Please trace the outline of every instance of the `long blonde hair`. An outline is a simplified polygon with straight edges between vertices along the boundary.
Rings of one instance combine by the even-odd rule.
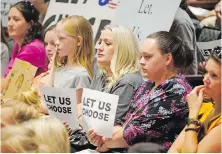
[[[118,80],[126,74],[129,73],[139,72],[141,71],[141,67],[139,62],[140,54],[139,50],[138,43],[132,31],[128,28],[122,25],[109,25],[105,26],[104,30],[109,30],[112,32],[113,38],[114,50],[114,54],[111,61],[110,68],[112,72],[112,77],[108,78],[108,82],[106,86],[107,89],[112,87]],[[107,72],[102,65],[98,65],[100,69],[103,73],[107,74]]]
[[[58,22],[64,24],[64,30],[66,33],[74,38],[78,37],[79,35],[82,39],[82,42],[80,46],[77,45],[77,43],[73,42],[75,46],[75,48],[73,52],[73,63],[75,63],[84,67],[88,72],[91,78],[93,77],[93,63],[94,53],[94,49],[93,32],[92,27],[90,24],[84,17],[75,15],[73,16],[67,17]],[[55,59],[56,59],[54,65],[55,66],[57,67],[67,62],[67,57],[60,58],[57,52]]]
[[[49,148],[47,152],[60,153],[66,153],[70,152],[70,144],[69,140],[68,133],[65,127],[61,122],[61,121],[53,117],[45,116],[40,117],[42,118],[30,120],[24,123],[23,124],[24,127],[33,130],[36,134],[38,138],[38,142],[44,145],[47,145]]]

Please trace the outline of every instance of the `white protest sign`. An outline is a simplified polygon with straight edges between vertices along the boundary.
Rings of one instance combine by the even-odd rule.
[[[106,5],[101,5],[101,3],[105,0],[51,0],[49,4],[48,10],[43,23],[43,28],[47,28],[49,26],[53,24],[55,24],[63,18],[67,16],[76,15],[80,15],[86,18],[90,22],[93,27],[94,37],[96,41],[99,38],[101,30],[103,29],[105,25],[110,24],[114,16],[116,10],[115,9],[111,9]]]
[[[112,131],[113,129],[116,112],[117,107],[119,98],[119,96],[102,92],[96,91],[85,88],[83,89],[82,100],[82,115],[83,127],[86,131],[90,129],[94,129],[98,134],[99,135],[106,137],[112,137]]]
[[[171,27],[173,21],[177,10],[181,1],[182,0],[121,0],[116,12],[114,19],[113,18],[112,24],[121,24],[127,26],[132,29],[137,38],[137,40],[138,40],[140,44],[148,35],[158,31],[169,31]]]
[[[2,25],[3,27],[7,27],[8,19],[8,12],[11,6],[16,3],[22,0],[1,0],[1,19]]]
[[[40,92],[42,100],[44,101],[48,109],[49,115],[53,116],[57,118],[62,121],[66,121],[70,126],[73,129],[79,128],[78,116],[77,113],[76,94],[76,90],[74,89],[62,88],[62,89],[51,87],[40,87]]]
[[[216,47],[219,46],[221,47],[221,43],[222,39],[213,41],[205,42],[197,42],[197,45],[200,50],[200,52],[203,56],[205,60],[208,60],[210,56],[211,52],[210,51]]]

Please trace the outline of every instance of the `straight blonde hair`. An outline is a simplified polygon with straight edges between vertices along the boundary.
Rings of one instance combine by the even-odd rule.
[[[126,74],[128,73],[132,73],[139,72],[140,74],[141,68],[139,61],[140,55],[138,43],[132,31],[128,28],[122,25],[108,25],[106,26],[105,26],[104,30],[109,30],[112,32],[113,38],[114,50],[114,54],[111,61],[110,68],[112,72],[112,76],[108,78],[108,82],[106,86],[106,90],[112,87],[118,80]],[[103,66],[99,65],[98,66],[103,73],[107,74],[107,72],[104,68]]]
[[[83,66],[88,72],[91,78],[93,77],[93,69],[94,51],[94,47],[93,32],[92,27],[90,24],[84,17],[75,15],[73,16],[67,17],[61,20],[60,23],[64,24],[64,31],[69,35],[76,39],[78,36],[82,38],[82,42],[80,46],[77,45],[77,43],[73,42],[75,44],[75,48],[73,51],[73,63],[79,65]],[[58,54],[57,52],[54,65],[57,67],[67,62],[67,57],[60,58]]]

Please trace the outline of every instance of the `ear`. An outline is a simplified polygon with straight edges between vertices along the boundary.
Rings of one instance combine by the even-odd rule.
[[[166,64],[165,62],[166,66],[167,66],[171,65],[173,62],[173,58],[171,53],[168,53],[166,56]]]
[[[83,40],[81,36],[77,36],[77,46],[80,46],[82,44]]]

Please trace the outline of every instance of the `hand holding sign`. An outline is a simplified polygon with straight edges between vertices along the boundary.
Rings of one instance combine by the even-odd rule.
[[[116,113],[116,111],[118,103],[119,96],[101,92],[84,88],[83,90],[82,99],[82,115],[83,127],[86,131],[90,129],[91,129],[95,130],[98,134],[99,135],[107,137],[111,137],[112,135],[112,129],[114,125],[114,121]]]

